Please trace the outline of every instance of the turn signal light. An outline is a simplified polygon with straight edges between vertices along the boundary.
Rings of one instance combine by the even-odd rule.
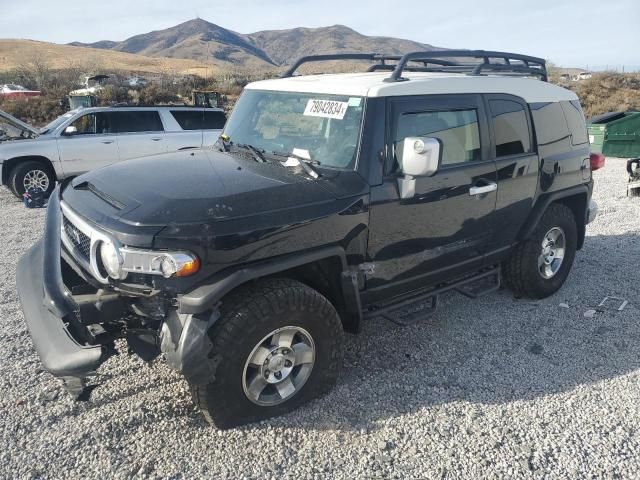
[[[175,274],[178,277],[186,277],[196,273],[200,267],[200,262],[198,256],[193,256],[191,260],[181,263]]]
[[[590,155],[590,167],[592,171],[594,171],[604,167],[605,165],[605,156],[600,153],[594,152],[593,151]]]

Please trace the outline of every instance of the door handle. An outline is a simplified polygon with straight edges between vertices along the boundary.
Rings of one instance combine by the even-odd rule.
[[[162,140],[162,138],[151,138],[152,141],[158,141]]]
[[[105,141],[101,141],[101,143],[106,144],[111,144],[115,142],[112,140],[103,140]]]
[[[485,185],[479,186],[474,186],[470,188],[469,193],[472,196],[480,195],[489,193],[497,190],[497,184],[494,182],[489,182]]]

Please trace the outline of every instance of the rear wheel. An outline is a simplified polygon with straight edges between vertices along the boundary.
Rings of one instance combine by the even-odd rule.
[[[577,245],[577,228],[575,218],[572,211],[563,204],[551,204],[545,213],[531,236],[515,248],[508,260],[504,262],[502,269],[504,282],[515,294],[531,298],[544,298],[551,295],[561,288],[569,273],[575,256]]]
[[[219,428],[228,428],[286,413],[329,390],[336,380],[341,367],[343,352],[343,335],[341,323],[336,310],[327,299],[318,292],[299,282],[287,279],[263,279],[234,293],[221,305],[221,316],[209,333],[213,346],[211,354],[219,359],[215,377],[206,385],[191,385],[192,396],[208,421]]]
[[[50,167],[42,162],[34,161],[25,161],[15,166],[10,175],[9,180],[9,186],[12,191],[18,198],[22,199],[24,193],[31,187],[38,187],[47,195],[51,193],[55,186],[55,175]]]

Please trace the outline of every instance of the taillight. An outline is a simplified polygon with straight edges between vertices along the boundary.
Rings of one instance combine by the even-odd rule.
[[[600,153],[594,152],[593,151],[590,155],[590,167],[592,171],[594,171],[604,167],[605,165],[605,156]]]

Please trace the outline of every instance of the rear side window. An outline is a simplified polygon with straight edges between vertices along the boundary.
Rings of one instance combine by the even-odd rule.
[[[525,109],[520,103],[514,101],[501,99],[489,101],[495,136],[497,157],[520,154],[531,153],[531,137],[527,120],[527,115]]]
[[[456,111],[437,111],[410,113],[402,114],[398,120],[395,138],[396,143],[403,141],[405,137],[424,136],[440,139],[442,147],[442,165],[449,165],[481,160],[480,139],[478,121],[476,110],[458,110]]]
[[[534,122],[537,139],[539,145],[547,145],[565,139],[569,138],[569,132],[561,105],[557,102],[549,103],[534,103],[530,105]]]
[[[572,145],[578,145],[583,144],[588,142],[587,130],[583,112],[578,101],[574,100],[575,101],[566,101],[560,102],[565,115],[566,121],[572,137]]]
[[[173,110],[170,112],[183,130],[211,130],[222,129],[226,122],[226,117],[223,111],[210,111],[196,110],[192,111],[180,110]]]
[[[164,132],[164,129],[158,112],[151,110],[146,111],[142,110],[140,111],[120,111],[111,113],[113,123],[119,133]]]

